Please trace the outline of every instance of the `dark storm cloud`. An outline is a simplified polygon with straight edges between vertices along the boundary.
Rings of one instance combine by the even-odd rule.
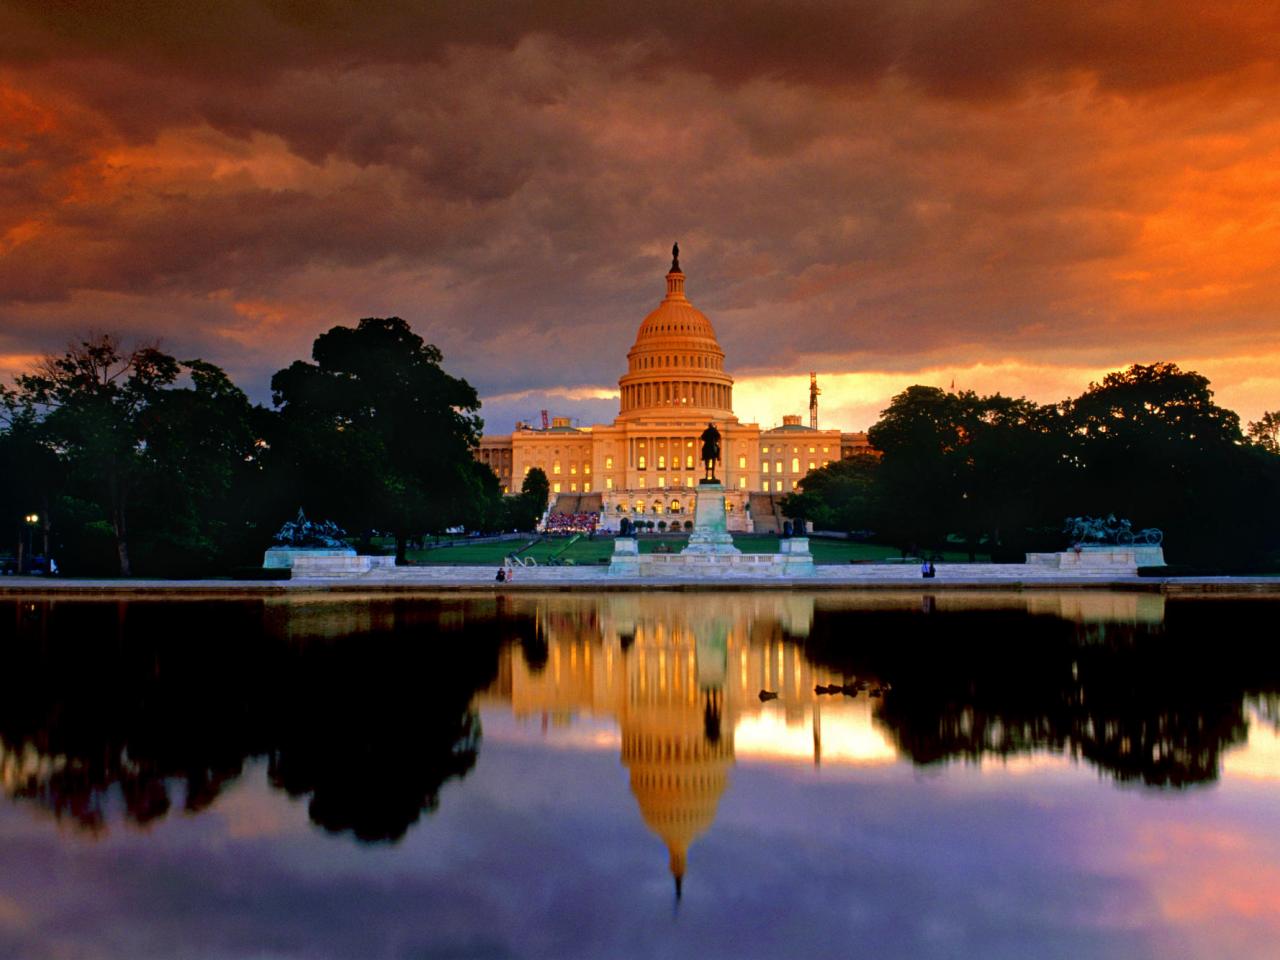
[[[251,377],[254,392],[326,327],[372,314],[403,314],[487,395],[615,382],[639,320],[659,299],[670,240],[683,241],[691,297],[712,316],[736,373],[809,369],[897,369],[1005,358],[1120,364],[1158,339],[1161,354],[1209,356],[1241,344],[1276,352],[1274,271],[1280,246],[1266,203],[1280,147],[1275,109],[1280,13],[1260,4],[907,2],[690,4],[686,3],[147,2],[0,2],[0,369],[95,325],[156,331]]]
[[[1036,0],[955,0],[933,3],[892,0],[811,0],[787,4],[747,0],[729,6],[668,0],[443,2],[421,3],[410,0],[210,0],[168,3],[146,0],[86,4],[45,0],[8,0],[7,35],[0,51],[11,62],[30,63],[60,55],[119,57],[146,69],[211,77],[265,78],[280,70],[378,61],[419,62],[455,45],[511,47],[530,34],[544,33],[589,46],[640,46],[637,69],[690,68],[734,84],[765,75],[796,82],[839,86],[898,71],[944,93],[1004,92],[1026,79],[1064,70],[1094,71],[1105,84],[1124,90],[1146,89],[1227,72],[1274,54],[1280,13],[1262,3],[1147,0],[1082,4]]]

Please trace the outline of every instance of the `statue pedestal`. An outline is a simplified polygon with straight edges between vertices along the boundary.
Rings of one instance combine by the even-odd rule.
[[[610,575],[635,576],[640,575],[640,558],[637,540],[633,537],[626,537],[620,536],[615,539],[614,550],[609,569]]]
[[[732,538],[727,529],[727,516],[724,486],[718,482],[711,483],[701,482],[696,489],[694,528],[687,547],[680,552],[684,554],[701,554],[734,555],[740,554],[740,550],[733,546]]]
[[[329,548],[325,547],[297,547],[273,546],[264,552],[263,567],[269,569],[292,569],[299,558],[309,559],[316,558],[328,559],[333,558],[352,558],[357,555],[355,549],[350,547]]]

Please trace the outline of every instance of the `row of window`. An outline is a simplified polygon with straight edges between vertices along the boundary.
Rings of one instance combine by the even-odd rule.
[[[773,462],[773,472],[779,474],[784,473],[784,460],[777,460]],[[792,458],[791,463],[791,473],[796,474],[800,473],[800,466],[801,462],[799,458]],[[770,462],[766,460],[762,460],[761,465],[761,470],[764,475],[770,473]],[[817,469],[817,462],[810,459],[807,463],[807,473]],[[830,460],[823,460],[822,467],[826,467],[830,464]]]
[[[637,500],[630,507],[624,503],[616,504],[616,512],[620,514],[631,512],[638,514],[649,512],[656,514],[669,513],[673,514],[686,513],[693,513],[695,508],[693,503],[688,504],[682,508],[680,501],[674,500],[667,506],[661,501],[654,501],[650,506],[642,500]],[[726,502],[726,512],[732,513],[735,505],[731,502]]]
[[[761,472],[766,475],[771,473],[784,474],[784,461],[761,461]],[[801,472],[799,458],[792,458],[790,472],[797,475]],[[666,457],[660,454],[657,459],[657,470],[666,470]],[[561,465],[559,461],[555,461],[552,468],[552,476],[562,476]],[[646,458],[641,454],[638,458],[638,469],[646,470]],[[569,476],[578,476],[579,469],[577,464],[570,464]],[[692,469],[694,465],[692,455],[686,457],[684,469]],[[591,464],[582,464],[582,475],[591,476]],[[807,473],[817,469],[817,461],[807,461]],[[658,476],[657,486],[662,487],[666,485],[666,477]],[[613,489],[613,478],[606,478],[606,489]],[[694,482],[693,478],[685,478],[682,485],[691,486]],[[739,468],[746,468],[745,457],[739,457]],[[746,480],[745,476],[738,476],[739,486],[745,486]],[[611,470],[613,465],[611,457],[606,459],[606,468]],[[673,477],[673,485],[681,486],[681,478]],[[640,486],[645,486],[645,477],[636,478]],[[672,470],[681,469],[680,465],[673,459]],[[590,481],[584,484],[584,491],[590,491]],[[829,466],[830,460],[823,460],[822,467]],[[529,466],[525,471],[526,475],[533,468]],[[578,486],[574,483],[571,488],[576,491]],[[766,482],[765,490],[769,489]]]
[[[656,456],[656,469],[664,471],[667,467],[667,458],[663,453]],[[637,468],[642,470],[647,468],[647,456],[641,453],[637,458]],[[684,465],[685,470],[694,468],[694,454],[686,454]],[[680,458],[674,455],[671,459],[671,465],[672,469],[680,469]]]
[[[700,355],[676,355],[659,357],[655,356],[638,357],[636,365],[636,369],[657,369],[661,367],[692,367],[706,369],[721,369],[718,358],[708,357]]]
[[[775,481],[764,480],[762,484],[763,491],[781,493],[797,489],[798,481],[794,479],[788,480],[779,479]],[[580,487],[578,481],[569,481],[568,492],[575,493],[579,492],[586,493],[592,492],[592,482],[584,481]],[[682,485],[678,477],[673,479],[671,487],[679,487],[694,488],[696,480],[692,477],[685,477]],[[565,493],[562,481],[556,481],[551,484],[553,493]],[[667,488],[666,477],[659,477],[655,486],[659,489]],[[747,485],[745,476],[739,476],[737,485],[739,489],[745,490]],[[616,488],[612,477],[605,480],[605,489],[610,491]],[[645,478],[639,477],[637,486],[642,489],[647,486]],[[503,493],[509,492],[508,488],[504,487]]]
[[[785,446],[775,446],[774,453],[785,453],[787,448]],[[818,451],[815,445],[808,446],[808,453],[813,454]],[[764,445],[761,449],[763,454],[770,454],[770,446]],[[797,446],[792,446],[790,451],[794,454],[800,453],[800,448]],[[822,454],[829,454],[830,450],[829,446],[822,446]]]

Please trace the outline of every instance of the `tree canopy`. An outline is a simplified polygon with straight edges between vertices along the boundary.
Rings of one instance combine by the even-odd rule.
[[[1223,564],[1252,564],[1280,549],[1280,458],[1267,442],[1280,417],[1266,417],[1249,427],[1253,443],[1245,443],[1236,414],[1214,403],[1207,378],[1169,363],[1154,363],[1111,373],[1074,399],[1048,405],[996,395],[987,396],[916,385],[895,396],[868,434],[881,459],[833,464],[806,476],[800,493],[783,503],[789,516],[802,516],[832,530],[871,529],[879,539],[910,549],[939,549],[956,541],[1007,559],[1020,559],[1026,550],[1062,548],[1062,521],[1069,515],[1116,513],[1137,525],[1163,528],[1169,557]]]
[[[338,326],[319,336],[313,344],[312,363],[297,361],[274,375],[270,386],[281,417],[272,455],[310,511],[333,518],[352,531],[387,530],[395,536],[398,562],[403,562],[408,537],[425,532],[437,532],[482,514],[487,491],[483,476],[475,470],[473,452],[480,439],[479,398],[470,384],[443,371],[441,352],[414,333],[404,319],[362,318],[354,328]]]
[[[160,550],[160,567],[216,553],[217,528],[227,523],[228,496],[252,449],[247,400],[218,367],[200,360],[180,362],[151,344],[127,349],[111,334],[96,334],[69,345],[64,352],[41,359],[32,373],[20,375],[2,400],[8,413],[10,455],[41,464],[46,490],[45,517],[57,509],[67,521],[61,532],[79,543],[80,553],[93,553],[92,538],[109,538],[117,572],[126,576],[133,572],[131,545],[138,527],[149,550],[167,539],[173,550]],[[47,492],[57,486],[66,494],[56,508],[47,501]]]

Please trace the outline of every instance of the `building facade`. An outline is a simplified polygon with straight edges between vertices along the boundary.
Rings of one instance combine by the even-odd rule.
[[[726,488],[729,529],[742,532],[758,528],[764,512],[775,513],[775,499],[794,491],[807,472],[869,447],[865,433],[847,433],[803,425],[799,416],[784,416],[782,425],[769,429],[737,420],[732,404],[733,379],[726,370],[725,356],[709,319],[687,299],[677,255],[666,277],[666,296],[642,322],[619,383],[620,411],[613,423],[574,428],[567,418],[555,418],[540,430],[520,423],[512,434],[482,437],[477,456],[496,473],[505,492],[518,492],[526,472],[537,466],[547,474],[556,508],[567,512],[599,511],[603,528],[615,530],[623,517],[681,521],[692,518],[694,488],[703,474],[699,436],[713,422],[721,434],[721,461],[716,474]]]

